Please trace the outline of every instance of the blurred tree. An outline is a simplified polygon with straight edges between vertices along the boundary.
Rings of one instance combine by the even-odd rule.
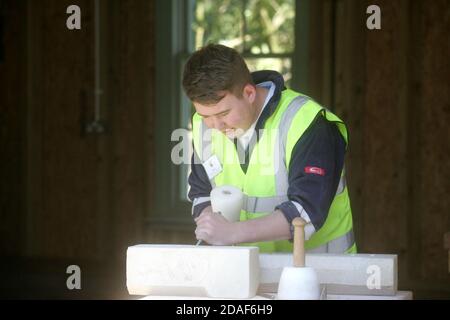
[[[295,39],[294,35],[295,11],[295,0],[226,0],[222,1],[208,0],[195,0],[194,18],[191,26],[194,34],[195,48],[199,48],[209,43],[219,43],[236,49],[244,56],[251,70],[273,69],[282,73],[288,83],[291,76],[291,60],[290,55],[294,52]]]

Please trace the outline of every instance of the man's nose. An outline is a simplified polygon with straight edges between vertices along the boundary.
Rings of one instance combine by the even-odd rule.
[[[213,127],[215,129],[221,131],[224,127],[224,123],[220,118],[216,117],[214,117],[212,121]]]

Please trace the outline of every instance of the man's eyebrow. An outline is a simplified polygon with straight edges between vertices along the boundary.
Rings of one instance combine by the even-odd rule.
[[[214,116],[222,114],[227,112],[231,110],[229,109],[222,111],[218,113],[212,115],[208,115],[208,117],[207,115],[203,115],[199,113],[197,114],[204,118],[211,117],[209,116]]]

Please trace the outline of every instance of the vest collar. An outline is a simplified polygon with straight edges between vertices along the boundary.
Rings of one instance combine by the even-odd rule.
[[[258,84],[267,81],[272,81],[275,85],[275,90],[273,95],[266,106],[261,114],[255,127],[256,132],[264,126],[266,119],[270,117],[275,111],[281,98],[281,92],[286,89],[284,84],[284,80],[281,74],[275,71],[269,70],[263,70],[261,71],[257,71],[252,73],[251,75],[255,84]],[[259,135],[257,135],[258,141],[259,139]]]

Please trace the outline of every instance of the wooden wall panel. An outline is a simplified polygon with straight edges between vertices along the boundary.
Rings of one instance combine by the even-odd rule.
[[[26,85],[27,73],[25,61],[26,45],[26,25],[23,18],[27,13],[25,3],[21,2],[16,5],[4,2],[0,5],[3,17],[3,31],[1,47],[2,52],[0,64],[0,182],[0,254],[11,255],[23,251],[24,241],[24,204],[25,196],[22,190],[25,181],[24,162],[24,154],[26,146],[24,131],[27,89]]]
[[[348,181],[354,217],[354,226],[360,252],[397,254],[399,258],[399,288],[414,290],[417,297],[449,297],[450,282],[446,264],[446,253],[442,245],[443,234],[449,230],[448,198],[446,194],[450,191],[449,148],[448,138],[450,134],[448,123],[449,111],[449,64],[448,60],[449,46],[445,33],[449,30],[450,3],[443,1],[430,2],[420,1],[361,1],[357,4],[353,1],[336,1],[332,21],[335,48],[331,52],[317,39],[324,39],[328,33],[323,28],[331,18],[324,16],[324,10],[318,10],[329,5],[328,0],[315,1],[311,8],[311,55],[316,55],[311,60],[311,91],[316,93],[318,101],[326,101],[328,96],[334,97],[331,107],[348,125],[350,132],[350,143],[346,160]],[[376,3],[381,9],[382,30],[371,30],[366,29],[366,7]],[[329,63],[325,55],[331,55],[334,65],[334,72],[324,72],[321,68]],[[334,93],[326,93],[324,88],[331,82]]]
[[[139,242],[145,207],[151,207],[146,195],[151,192],[152,133],[153,69],[153,3],[146,1],[122,1],[110,2],[100,1],[101,15],[101,79],[103,93],[101,97],[101,116],[105,122],[106,131],[103,135],[83,132],[84,125],[94,120],[94,67],[94,1],[79,2],[82,14],[82,30],[69,31],[65,26],[68,1],[47,1],[44,6],[29,3],[29,18],[35,29],[29,29],[30,65],[37,66],[32,68],[31,95],[28,113],[29,123],[29,195],[27,225],[29,225],[27,235],[30,255],[52,258],[67,258],[98,259],[112,255],[124,258],[126,246]]]
[[[6,64],[0,64],[0,141],[2,148],[0,155],[0,258],[2,262],[1,275],[8,278],[0,284],[0,295],[5,297],[76,298],[126,297],[124,259],[128,245],[144,242],[141,238],[145,208],[151,208],[151,196],[153,188],[153,132],[154,68],[153,1],[118,1],[100,0],[101,36],[101,76],[103,93],[101,97],[101,115],[106,124],[106,132],[97,135],[83,132],[84,125],[94,120],[94,0],[81,0],[76,3],[81,9],[81,30],[69,31],[66,27],[66,7],[74,3],[58,0],[3,1],[11,9],[5,22]],[[79,264],[83,270],[83,290],[79,292],[68,291],[65,285],[64,271],[68,264]],[[119,291],[119,297],[112,290]]]
[[[405,47],[402,43],[402,29],[400,23],[403,14],[401,1],[379,1],[383,16],[381,30],[367,31],[366,62],[366,93],[364,119],[365,127],[363,131],[364,148],[363,149],[365,170],[362,188],[363,188],[365,244],[364,249],[369,252],[400,253],[405,247],[406,226],[404,222],[404,214],[406,210],[406,154],[407,136],[405,118],[406,105],[404,99],[406,87],[403,80]]]
[[[106,124],[106,132],[102,134],[87,134],[83,127],[94,119],[94,61],[94,1],[83,1],[76,3],[81,9],[81,30],[67,30],[66,25],[68,1],[45,0],[39,3],[32,1],[16,3],[10,0],[7,4],[11,9],[5,22],[8,64],[1,65],[2,105],[1,123],[2,155],[1,214],[4,222],[1,226],[2,250],[13,255],[20,254],[22,245],[24,255],[51,258],[101,259],[112,254],[124,258],[126,246],[139,242],[142,233],[144,213],[152,207],[151,198],[153,187],[153,112],[154,40],[153,1],[100,1],[101,17],[101,75],[103,94],[101,98],[101,115]]]
[[[309,29],[309,44],[310,50],[308,58],[309,67],[308,82],[308,90],[304,93],[311,96],[321,104],[331,107],[333,103],[332,100],[332,81],[331,66],[333,63],[333,48],[332,44],[333,38],[333,0],[319,0],[315,1],[310,1],[310,9],[311,15]]]
[[[161,226],[153,225],[146,228],[145,237],[144,239],[145,243],[150,243],[154,244],[158,243],[165,244],[181,244],[194,245],[197,241],[194,234],[195,226],[189,227],[172,227],[165,225]]]
[[[111,59],[110,91],[111,97],[109,106],[112,110],[111,125],[112,142],[111,147],[113,160],[111,169],[112,181],[111,197],[113,212],[114,236],[117,255],[125,257],[126,247],[141,241],[144,216],[152,205],[148,201],[151,196],[153,181],[150,181],[152,173],[151,163],[153,158],[149,153],[153,152],[152,147],[152,120],[154,56],[153,39],[153,1],[116,1],[111,4],[111,17],[114,22],[108,32],[110,45]]]
[[[95,258],[98,254],[99,246],[97,234],[98,219],[97,200],[97,140],[92,136],[84,135],[81,130],[80,119],[86,110],[86,120],[91,119],[93,114],[94,65],[93,42],[94,38],[93,17],[93,1],[78,1],[82,14],[82,30],[67,30],[66,25],[66,8],[73,3],[69,1],[48,1],[39,5],[46,8],[39,12],[43,15],[35,18],[40,32],[40,47],[33,63],[41,64],[40,73],[35,75],[40,97],[42,123],[38,125],[42,130],[40,140],[41,147],[42,167],[33,168],[41,171],[43,181],[33,181],[41,185],[42,208],[33,208],[32,223],[34,227],[30,241],[33,255],[49,257],[76,257]],[[30,143],[34,142],[31,135]],[[84,91],[85,99],[81,96]]]
[[[363,195],[364,143],[362,131],[365,126],[363,115],[365,111],[366,69],[361,67],[365,64],[366,58],[365,51],[366,41],[365,16],[361,13],[365,12],[364,2],[360,1],[356,4],[353,0],[338,2],[336,7],[335,46],[335,52],[334,101],[332,107],[336,113],[347,125],[349,132],[349,144],[345,161],[347,178],[351,203],[356,241],[360,250],[364,250],[364,232],[363,215],[364,211],[362,193]],[[349,52],[355,51],[358,53],[350,56]]]
[[[420,150],[417,155],[418,161],[414,184],[417,189],[418,198],[416,219],[418,224],[416,229],[419,234],[411,235],[422,240],[418,244],[418,270],[422,280],[432,280],[438,283],[445,279],[448,286],[450,286],[450,275],[447,271],[447,256],[442,244],[444,234],[450,230],[450,199],[448,195],[450,190],[450,131],[449,127],[450,119],[450,64],[449,60],[450,46],[448,35],[450,28],[450,5],[448,1],[441,1],[425,2],[419,7],[421,14],[419,20],[415,21],[420,29],[422,50],[423,56],[419,71],[420,77],[419,81],[420,91],[412,93],[416,98],[419,93],[420,108],[416,111],[418,115],[417,120],[421,123],[416,123],[411,134],[418,134]]]

